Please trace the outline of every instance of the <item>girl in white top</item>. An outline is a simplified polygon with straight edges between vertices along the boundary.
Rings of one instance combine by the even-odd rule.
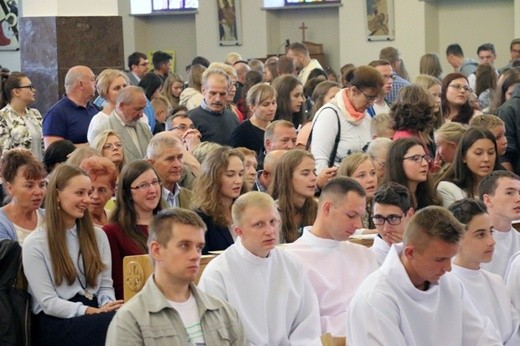
[[[490,217],[483,202],[471,199],[463,199],[452,204],[449,209],[459,221],[465,225],[465,232],[460,242],[457,255],[453,258],[452,273],[459,278],[483,315],[488,317],[499,332],[504,345],[520,345],[520,322],[516,311],[512,303],[503,280],[499,275],[480,269],[480,265],[491,261],[493,255],[495,242],[492,234],[493,230]]]
[[[45,207],[46,212],[43,225],[27,237],[23,245],[23,264],[32,297],[33,327],[33,334],[40,345],[104,345],[106,332],[115,310],[124,302],[115,300],[111,276],[110,246],[104,231],[94,227],[88,210],[92,185],[88,176],[78,168],[65,164],[57,167],[50,177]]]
[[[481,180],[492,171],[501,169],[497,157],[497,145],[494,135],[489,131],[484,129],[470,128],[465,132],[460,141],[453,161],[450,167],[438,178],[437,192],[443,197],[443,206],[448,207],[454,202],[466,197],[475,198],[478,194],[477,187]]]

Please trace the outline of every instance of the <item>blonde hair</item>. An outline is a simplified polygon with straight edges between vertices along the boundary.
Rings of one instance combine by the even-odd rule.
[[[172,95],[171,90],[171,86],[175,83],[182,83],[183,87],[184,85],[184,81],[180,75],[176,73],[172,74],[170,74],[168,78],[165,81],[162,88],[161,93],[164,97],[165,96],[169,103],[172,107],[175,107],[179,105],[179,97],[176,97]]]
[[[378,115],[373,118],[372,119],[370,125],[371,134],[372,136],[381,137],[381,133],[386,130],[391,129],[393,129],[395,125],[395,120],[393,116],[391,114],[387,113],[379,113]]]
[[[113,69],[105,69],[97,76],[96,81],[96,90],[100,96],[106,99],[107,97],[110,85],[117,77],[123,77],[128,86],[130,83],[128,76],[123,72],[119,70]]]
[[[338,169],[338,175],[343,176],[351,177],[355,170],[363,163],[369,159],[372,163],[371,158],[367,153],[356,152],[349,155],[342,160],[340,165]]]
[[[491,130],[492,129],[498,126],[503,126],[505,125],[504,121],[497,116],[489,114],[480,114],[482,115],[477,115],[472,118],[469,123],[469,126],[472,127]]]
[[[467,127],[459,123],[455,122],[450,122],[444,124],[438,129],[434,131],[434,137],[437,141],[441,141],[452,142],[458,144],[463,134],[467,131]]]
[[[244,194],[239,197],[234,203],[232,207],[232,216],[234,225],[242,226],[243,219],[243,215],[246,209],[250,207],[255,207],[261,209],[267,209],[277,205],[274,200],[270,195],[263,192],[256,191],[252,191]]]

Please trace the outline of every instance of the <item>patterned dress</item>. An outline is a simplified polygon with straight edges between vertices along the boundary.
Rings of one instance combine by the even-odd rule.
[[[32,108],[27,108],[24,116],[19,115],[9,104],[0,110],[0,152],[4,152],[13,148],[21,147],[32,151],[37,158],[42,159],[43,153],[42,119],[40,112],[36,109]]]

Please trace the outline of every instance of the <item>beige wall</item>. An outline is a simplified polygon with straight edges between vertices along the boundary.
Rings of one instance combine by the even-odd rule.
[[[444,56],[445,47],[452,42],[459,42],[468,56],[474,56],[479,44],[490,41],[497,47],[498,55],[497,65],[502,67],[508,60],[509,41],[514,37],[520,37],[520,0],[436,0],[428,2],[413,0],[395,0],[396,40],[388,42],[368,42],[366,38],[364,1],[343,1],[343,7],[326,9],[269,11],[262,10],[262,0],[241,0],[243,46],[218,47],[217,5],[215,0],[202,0],[197,15],[141,17],[129,16],[129,0],[91,0],[87,2],[76,0],[23,0],[21,12],[27,15],[50,15],[56,11],[61,15],[113,15],[116,10],[123,18],[125,57],[136,50],[176,49],[176,70],[182,72],[193,56],[202,55],[209,59],[222,61],[227,53],[236,51],[248,58],[259,57],[277,53],[277,49],[287,38],[293,41],[301,39],[301,33],[298,27],[303,20],[307,23],[307,40],[323,43],[330,65],[336,69],[344,63],[364,64],[378,57],[379,50],[389,45],[398,47],[408,70],[413,78],[418,72],[418,62],[422,53],[434,51],[439,52],[446,72],[450,71]],[[19,52],[0,52],[0,62],[14,70],[20,69]]]
[[[490,42],[494,44],[497,52],[496,66],[501,67],[507,64],[510,58],[509,51],[510,42],[514,37],[514,12],[520,12],[520,7],[516,7],[512,0],[443,0],[438,2],[439,28],[438,34],[439,40],[439,51],[445,73],[453,72],[453,68],[447,63],[445,56],[445,48],[452,43],[459,43],[464,50],[465,56],[478,60],[476,50],[483,43]],[[516,37],[520,37],[519,32]]]

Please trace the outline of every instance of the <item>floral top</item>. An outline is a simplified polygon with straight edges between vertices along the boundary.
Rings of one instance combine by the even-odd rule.
[[[0,151],[3,152],[13,148],[20,147],[30,150],[41,160],[43,156],[42,118],[40,112],[36,109],[28,107],[24,116],[19,115],[9,104],[0,110]]]

